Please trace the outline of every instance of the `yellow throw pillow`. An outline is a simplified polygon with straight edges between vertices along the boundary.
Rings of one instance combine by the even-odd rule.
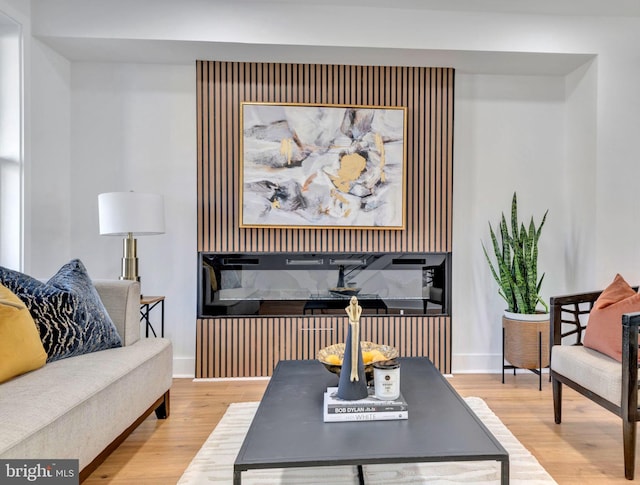
[[[41,367],[46,363],[47,355],[40,338],[39,332],[29,311],[23,302],[7,288],[0,284],[0,383],[22,374]]]

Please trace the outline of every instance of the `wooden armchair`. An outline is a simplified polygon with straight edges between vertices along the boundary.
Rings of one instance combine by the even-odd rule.
[[[636,436],[636,423],[640,418],[638,407],[638,329],[640,323],[640,313],[624,314],[621,320],[622,330],[622,363],[599,352],[582,346],[582,339],[588,315],[601,292],[599,291],[551,298],[551,353],[550,374],[552,382],[555,423],[561,423],[562,383],[568,386],[622,418],[625,477],[630,480],[634,479]]]

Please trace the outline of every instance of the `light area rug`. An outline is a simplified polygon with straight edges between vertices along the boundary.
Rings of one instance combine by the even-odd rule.
[[[232,403],[225,414],[179,480],[178,485],[232,484],[233,464],[258,406],[257,402]],[[465,462],[367,465],[363,467],[366,485],[437,484],[500,484],[500,466],[498,462],[480,462]],[[492,411],[482,399],[470,396],[465,401],[510,454],[510,484],[545,485],[556,483],[530,452],[523,446]],[[323,467],[257,470],[242,472],[242,485],[294,485],[317,484],[337,485],[358,483],[356,466],[341,466],[337,467]]]

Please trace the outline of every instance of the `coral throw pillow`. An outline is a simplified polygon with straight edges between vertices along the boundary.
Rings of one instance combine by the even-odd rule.
[[[40,339],[38,329],[25,304],[12,292],[0,283],[0,383],[22,374],[41,367],[46,364],[47,354]]]
[[[601,294],[594,305],[595,309],[605,308],[606,307],[619,302],[625,299],[636,295],[636,291],[628,284],[620,274],[617,273],[613,281]]]
[[[590,313],[584,339],[584,346],[596,350],[622,362],[622,314],[640,311],[640,294],[634,291],[618,273],[613,281],[601,294]]]

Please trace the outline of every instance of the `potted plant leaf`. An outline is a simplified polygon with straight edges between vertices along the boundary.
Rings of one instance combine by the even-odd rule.
[[[537,227],[531,216],[528,228],[518,220],[516,192],[512,197],[510,226],[502,213],[497,236],[490,222],[489,226],[495,262],[493,262],[483,243],[483,250],[492,274],[498,284],[500,296],[508,303],[503,318],[504,358],[515,367],[529,369],[540,369],[549,365],[549,307],[539,294],[545,274],[538,277],[538,241],[547,216],[548,209]]]

